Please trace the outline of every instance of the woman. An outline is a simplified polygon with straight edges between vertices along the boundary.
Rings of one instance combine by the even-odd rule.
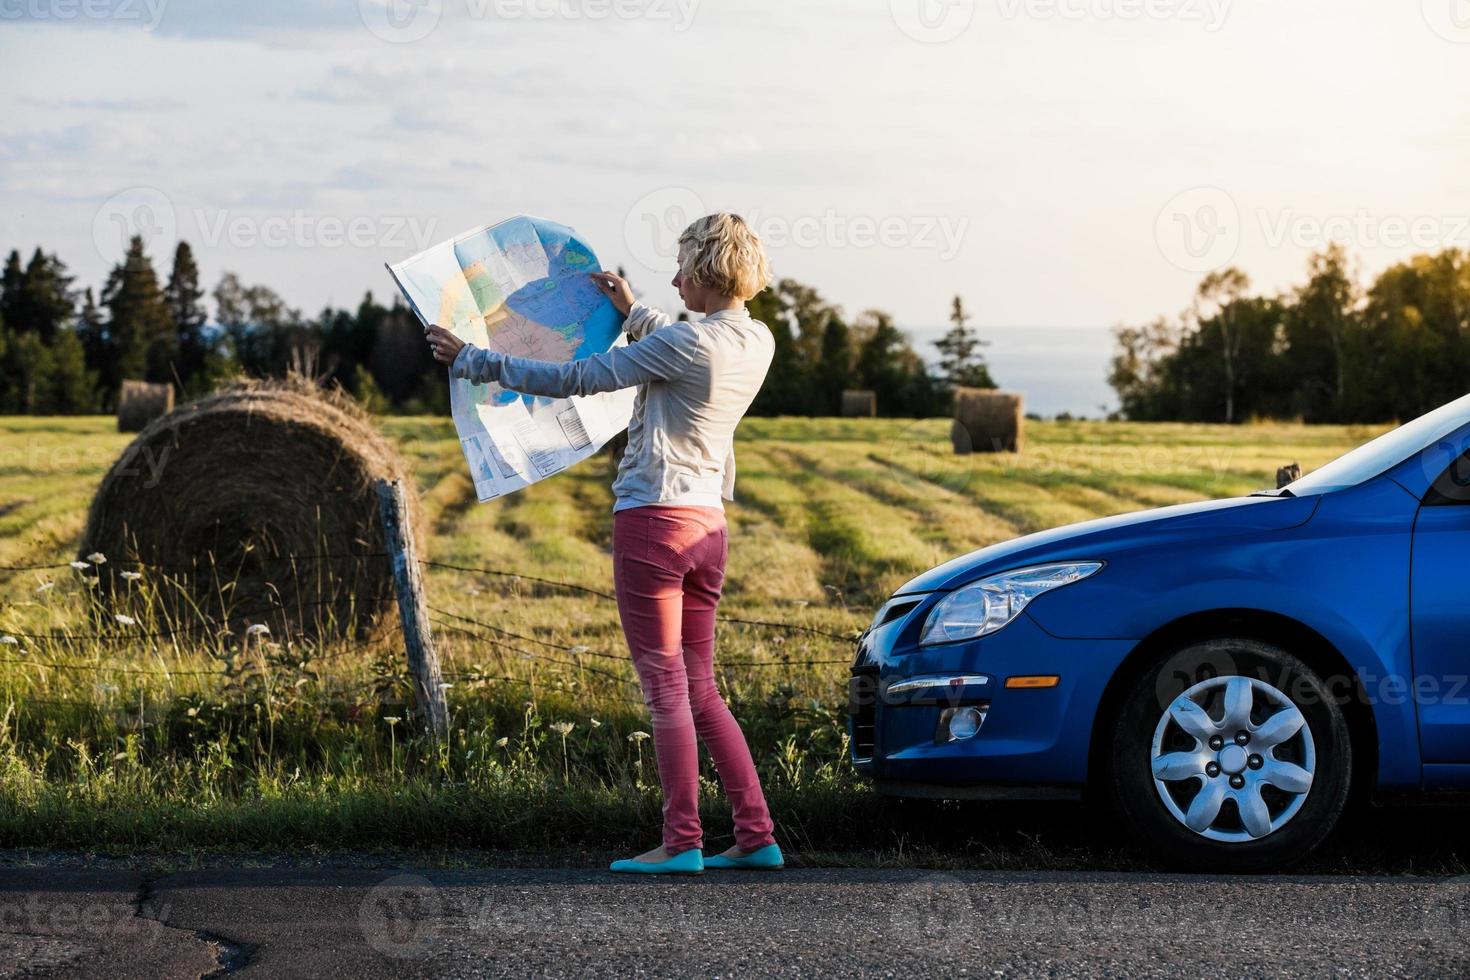
[[[679,322],[635,300],[626,281],[610,272],[590,274],[625,319],[628,345],[562,364],[510,356],[464,344],[440,326],[425,329],[437,360],[451,365],[451,376],[479,383],[495,382],[518,393],[559,397],[637,387],[627,446],[612,487],[615,497],[612,551],[616,594],[621,621],[650,714],[663,797],[663,845],[634,858],[612,862],[612,871],[657,874],[701,874],[705,868],[780,868],[784,862],[747,742],[715,685],[713,670],[715,614],[723,583],[728,543],[722,500],[733,500],[735,428],[761,386],[775,351],[770,329],[751,317],[744,304],[771,281],[768,264],[758,237],[737,214],[717,213],[695,221],[679,237],[678,271],[672,281],[686,307],[703,318]],[[705,860],[698,806],[697,733],[709,749],[733,809],[736,845]]]

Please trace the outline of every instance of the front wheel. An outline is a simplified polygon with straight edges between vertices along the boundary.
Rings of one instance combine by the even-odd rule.
[[[1352,769],[1350,734],[1341,708],[1319,675],[1297,657],[1274,645],[1250,639],[1217,639],[1185,645],[1141,673],[1127,693],[1110,728],[1109,786],[1114,807],[1142,845],[1169,865],[1193,869],[1248,872],[1278,868],[1305,856],[1329,835],[1347,803]]]

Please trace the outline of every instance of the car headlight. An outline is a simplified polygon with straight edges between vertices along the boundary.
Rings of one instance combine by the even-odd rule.
[[[1004,572],[965,586],[949,594],[932,609],[924,623],[919,643],[926,645],[977,638],[996,632],[1014,620],[1034,598],[1048,591],[1086,578],[1104,566],[1102,562],[1089,561],[1041,565]]]

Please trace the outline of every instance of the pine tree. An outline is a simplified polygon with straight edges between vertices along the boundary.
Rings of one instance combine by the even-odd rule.
[[[173,323],[177,358],[176,366],[180,387],[193,391],[197,383],[197,377],[203,372],[209,348],[204,332],[207,316],[202,300],[205,294],[200,285],[199,271],[188,242],[180,241],[176,247],[170,277],[164,292],[164,299]]]
[[[875,391],[879,415],[923,417],[944,412],[942,392],[906,336],[894,324],[891,315],[879,310],[868,310],[858,320],[858,329],[866,336],[858,349],[854,370],[858,387]]]
[[[835,314],[828,322],[823,332],[819,359],[817,367],[817,380],[822,404],[819,409],[819,414],[835,414],[839,413],[843,390],[851,386],[853,355],[848,326]]]
[[[934,343],[941,354],[941,373],[946,383],[952,386],[987,388],[996,388],[980,350],[987,342],[980,339],[976,331],[967,325],[971,315],[964,309],[961,297],[955,295],[949,320],[954,324],[942,339]]]
[[[8,392],[6,411],[27,414],[45,414],[53,411],[53,387],[54,363],[51,350],[42,343],[38,333],[32,332],[12,334],[7,345],[6,362],[0,369],[5,379]]]
[[[58,332],[68,328],[75,311],[70,286],[72,280],[59,260],[37,248],[29,265],[22,272],[18,252],[12,252],[0,277],[0,312],[6,324],[7,338],[3,360],[0,364],[0,382],[4,389],[4,410],[19,413],[49,413],[61,410],[57,403],[54,382],[56,367],[51,342]]]
[[[12,403],[17,386],[9,374],[9,350],[13,340],[6,325],[3,309],[0,309],[0,414],[13,414],[18,410]]]
[[[107,327],[102,312],[97,305],[93,290],[89,287],[84,291],[81,311],[78,316],[76,331],[84,351],[86,366],[101,376],[110,356]]]
[[[38,246],[26,268],[20,288],[19,300],[12,312],[15,321],[23,324],[25,332],[35,332],[44,345],[50,346],[59,331],[69,327],[75,315],[74,292],[70,289],[73,279],[57,256],[45,254]]]
[[[97,411],[96,386],[96,372],[88,370],[83,342],[73,329],[59,331],[51,347],[53,370],[51,381],[51,411],[66,414],[88,414]]]
[[[155,376],[149,369],[159,367],[157,351],[172,349],[173,324],[156,273],[145,251],[142,236],[133,236],[124,262],[113,269],[103,290],[102,302],[108,309],[109,360],[105,367],[104,384],[110,395],[115,395],[123,378],[146,378],[150,380],[172,381],[171,373],[165,361],[163,377]]]
[[[12,250],[7,259],[3,271],[0,275],[0,318],[6,322],[12,335],[17,334],[22,330],[18,315],[23,304],[24,273],[18,250]]]

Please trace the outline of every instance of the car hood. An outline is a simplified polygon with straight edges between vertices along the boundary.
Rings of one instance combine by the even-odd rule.
[[[922,573],[900,587],[894,594],[900,595],[953,589],[987,575],[1040,562],[1093,559],[1106,560],[1110,553],[1156,540],[1160,531],[1206,539],[1244,531],[1267,531],[1297,527],[1309,519],[1320,501],[1320,494],[1301,497],[1256,496],[1207,501],[1112,516],[1038,532],[992,545],[959,557]]]

